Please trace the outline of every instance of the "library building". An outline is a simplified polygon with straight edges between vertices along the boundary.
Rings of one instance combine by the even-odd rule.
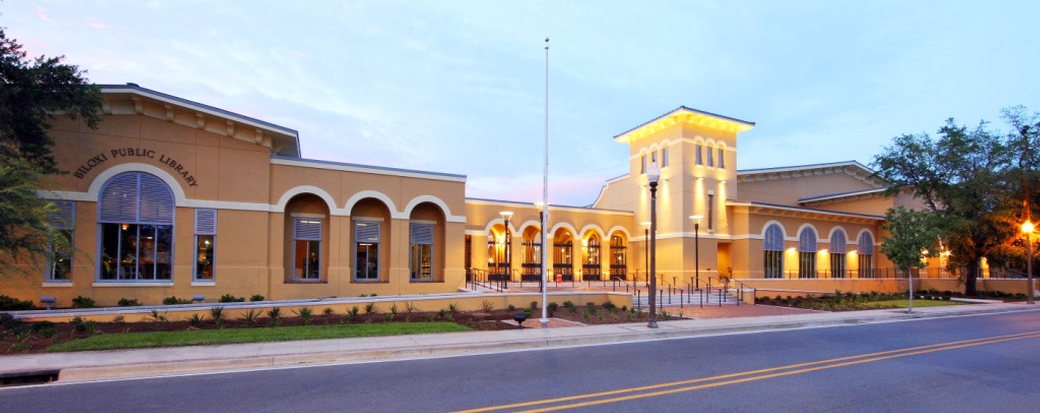
[[[95,131],[78,121],[56,118],[50,131],[59,168],[70,173],[51,178],[39,195],[55,202],[61,211],[53,218],[75,248],[59,252],[53,261],[26,268],[29,275],[7,275],[0,284],[0,294],[34,301],[48,295],[67,305],[74,296],[90,297],[100,305],[114,305],[122,298],[158,305],[166,296],[263,296],[271,300],[454,293],[495,281],[515,287],[548,278],[550,288],[575,288],[613,282],[637,283],[648,278],[651,202],[656,207],[655,266],[659,285],[683,287],[731,279],[761,288],[796,288],[824,290],[884,290],[877,285],[895,276],[890,262],[878,252],[885,210],[898,205],[914,206],[913,197],[886,194],[886,184],[856,161],[738,171],[738,135],[755,127],[755,123],[682,106],[614,136],[612,144],[629,145],[629,173],[606,181],[591,206],[549,205],[544,241],[540,204],[466,197],[466,176],[444,171],[420,171],[308,159],[301,156],[299,134],[293,129],[130,84],[102,86],[102,121]],[[542,247],[547,249],[544,274]],[[931,271],[945,266],[935,261]]]

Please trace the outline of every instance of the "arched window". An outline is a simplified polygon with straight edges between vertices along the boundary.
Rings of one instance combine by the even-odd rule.
[[[859,244],[858,253],[858,266],[859,264],[858,275],[861,278],[871,278],[875,277],[873,266],[873,258],[874,240],[872,236],[869,232],[862,232],[859,237],[858,244]]]
[[[766,229],[764,237],[764,278],[783,278],[783,255],[784,243],[783,232],[781,228],[778,224],[772,224]]]
[[[815,230],[810,227],[804,227],[799,235],[799,278],[817,278],[816,267],[817,237]]]
[[[107,281],[148,281],[172,279],[173,233],[175,202],[172,191],[162,180],[153,175],[141,172],[127,172],[115,176],[103,186],[99,197],[98,216],[100,242],[99,279]]]
[[[611,253],[610,274],[611,279],[619,278],[626,279],[627,269],[626,247],[624,238],[620,235],[615,234],[611,238],[610,249]]]
[[[591,234],[587,240],[583,240],[584,258],[582,269],[582,280],[601,280],[600,253],[600,237],[596,234]]]
[[[830,243],[831,248],[830,255],[830,261],[832,277],[835,278],[845,278],[846,268],[846,237],[845,232],[839,229],[834,231],[831,236]]]

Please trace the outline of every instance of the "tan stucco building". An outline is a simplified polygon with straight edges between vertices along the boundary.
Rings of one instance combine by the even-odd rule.
[[[551,246],[541,240],[541,207],[527,203],[465,198],[466,176],[302,159],[297,131],[130,84],[103,86],[103,121],[97,131],[64,119],[51,128],[58,166],[72,173],[53,178],[40,196],[55,200],[63,213],[56,216],[77,249],[35,276],[7,276],[0,284],[0,294],[34,300],[46,294],[67,305],[73,296],[91,297],[101,305],[112,305],[124,297],[155,305],[166,297],[204,295],[211,300],[226,294],[278,299],[448,293],[466,288],[468,280],[538,281],[541,277],[541,248],[546,244],[551,281],[645,280],[650,199],[645,171],[657,164],[662,174],[657,189],[657,271],[664,285],[687,286],[722,277],[737,279],[874,279],[892,266],[877,250],[885,210],[912,200],[884,195],[885,184],[856,162],[738,171],[738,135],[755,127],[751,122],[681,107],[614,137],[615,142],[630,146],[630,174],[608,180],[592,207],[550,206],[547,227]]]

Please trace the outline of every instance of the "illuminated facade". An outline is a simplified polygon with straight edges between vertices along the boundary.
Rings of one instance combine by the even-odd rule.
[[[541,248],[549,248],[547,267],[553,281],[645,280],[649,198],[644,171],[656,161],[662,171],[658,194],[657,266],[663,285],[683,286],[724,277],[757,281],[801,279],[870,279],[892,265],[877,252],[884,210],[911,200],[883,195],[884,184],[856,162],[744,171],[737,171],[738,134],[754,127],[753,123],[682,107],[613,138],[630,147],[630,174],[609,180],[592,207],[549,206],[548,242],[540,239],[540,207],[527,203],[465,198],[466,176],[302,159],[297,131],[129,84],[103,87],[103,121],[97,131],[67,120],[56,121],[51,131],[59,167],[72,173],[54,178],[41,196],[55,200],[62,212],[55,218],[77,249],[35,276],[4,278],[0,294],[33,300],[47,294],[66,304],[75,296],[91,297],[101,305],[114,305],[121,297],[157,305],[164,297],[204,295],[211,301],[225,294],[280,299],[447,293],[466,288],[466,279],[524,281],[541,279]],[[701,216],[698,235],[691,216]]]

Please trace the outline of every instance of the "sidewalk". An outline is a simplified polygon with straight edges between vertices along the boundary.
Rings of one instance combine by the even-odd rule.
[[[1039,310],[1038,306],[1021,303],[991,303],[968,305],[919,308],[908,314],[905,309],[875,310],[831,313],[766,306],[726,306],[715,309],[686,308],[684,312],[693,317],[714,317],[663,321],[655,331],[642,323],[633,323],[574,327],[553,323],[547,328],[530,328],[511,330],[282,342],[209,346],[0,356],[0,377],[16,377],[20,375],[56,375],[61,382],[84,381],[117,378],[243,370],[258,368],[327,364],[488,353],[678,338],[909,320],[923,318]],[[539,320],[528,320],[527,325],[537,324]],[[679,309],[667,309],[674,314]]]

